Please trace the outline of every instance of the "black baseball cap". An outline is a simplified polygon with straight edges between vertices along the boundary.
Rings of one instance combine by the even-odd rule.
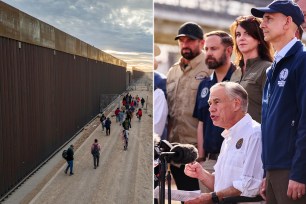
[[[197,24],[193,22],[187,22],[182,25],[181,25],[179,29],[178,34],[175,38],[175,40],[182,36],[186,36],[190,38],[195,40],[198,39],[203,39],[203,31],[201,27]]]
[[[276,0],[274,1],[266,7],[262,7],[254,8],[251,9],[251,12],[253,16],[262,18],[265,12],[266,13],[281,13],[285,15],[286,16],[291,16],[293,20],[294,23],[298,26],[300,26],[304,21],[304,17],[303,13],[298,5],[291,0]]]

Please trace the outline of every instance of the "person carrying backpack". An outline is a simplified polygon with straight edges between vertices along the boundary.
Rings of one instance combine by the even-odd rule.
[[[97,139],[95,139],[94,142],[91,147],[91,153],[93,156],[94,165],[94,169],[96,169],[99,165],[100,152],[101,148],[100,144],[99,144]]]
[[[125,130],[129,130],[130,127],[131,129],[131,124],[129,118],[128,120],[128,116],[122,124],[122,126]]]
[[[67,174],[69,167],[70,169],[70,175],[71,175],[75,174],[73,172],[73,168],[74,152],[74,145],[71,144],[67,151],[66,162],[67,160],[67,166],[65,170],[65,174]]]
[[[131,123],[132,115],[132,111],[130,109],[126,111],[126,119],[128,119]]]
[[[110,135],[111,121],[109,117],[105,120],[105,121],[106,135]]]

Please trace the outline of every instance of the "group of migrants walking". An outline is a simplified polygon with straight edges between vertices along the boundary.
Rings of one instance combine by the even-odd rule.
[[[222,203],[227,197],[236,196],[254,197],[260,194],[267,204],[306,204],[306,165],[306,47],[301,41],[302,35],[306,28],[304,17],[306,13],[306,0],[276,0],[265,7],[251,8],[252,16],[240,16],[229,26],[230,34],[224,31],[218,30],[204,34],[202,29],[196,22],[186,22],[179,29],[176,37],[182,58],[170,68],[166,77],[155,70],[154,75],[154,132],[162,139],[168,140],[172,143],[183,143],[192,144],[197,147],[199,156],[195,162],[184,165],[170,165],[171,173],[179,190],[191,191],[200,189],[202,193],[197,197],[186,201],[185,204],[204,203]],[[159,97],[158,102],[158,109],[155,105],[155,97]],[[232,52],[235,54],[235,61],[231,61]]]
[[[123,130],[119,132],[123,142],[123,148],[126,152],[128,146],[129,130],[132,127],[131,124],[134,113],[137,107],[138,109],[136,113],[137,118],[140,123],[142,116],[142,109],[144,106],[145,102],[144,98],[140,98],[137,94],[135,97],[128,93],[123,97],[121,109],[118,107],[114,112],[116,119],[116,123],[119,123],[119,126],[122,126]],[[74,152],[74,145],[70,145],[68,149],[63,151],[62,156],[67,162],[67,166],[65,170],[65,174],[67,174],[70,168],[69,176],[74,174],[73,170]],[[100,155],[101,149],[101,145],[98,141],[96,138],[91,146],[91,152],[93,158],[94,170],[99,166]],[[110,117],[106,117],[104,113],[101,114],[100,120],[102,128],[102,132],[106,131],[106,136],[109,136],[111,133],[111,126],[112,122]],[[140,105],[141,103],[142,108],[138,108]]]
[[[145,100],[137,95],[134,98],[131,94],[127,93],[123,98],[121,108],[118,107],[114,112],[114,116],[116,117],[116,123],[119,123],[119,126],[122,126],[123,129],[120,135],[122,139],[123,143],[123,149],[126,151],[128,147],[129,130],[132,126],[131,125],[132,120],[135,109],[139,107],[139,103],[141,103],[142,108],[144,107]],[[101,147],[96,138],[94,144],[92,144],[91,151],[92,154],[94,159],[94,168],[98,167],[99,165],[99,160]],[[103,112],[100,120],[102,128],[102,133],[106,128],[106,136],[110,135],[111,131],[111,126],[112,122],[110,118],[105,116]],[[136,111],[136,115],[138,119],[138,121],[141,121],[142,113],[142,109],[140,108]]]
[[[127,93],[123,98],[122,101],[122,105],[121,110],[118,108],[116,109],[115,114],[116,118],[116,122],[119,122],[120,127],[122,124],[123,129],[121,135],[123,140],[124,146],[124,150],[127,150],[128,146],[129,133],[129,129],[132,127],[131,124],[132,118],[137,107],[138,109],[136,112],[136,115],[140,123],[142,116],[142,109],[144,106],[145,101],[144,98],[140,98],[137,94],[134,98],[131,94]],[[141,103],[142,108],[138,108],[139,107],[139,103]]]

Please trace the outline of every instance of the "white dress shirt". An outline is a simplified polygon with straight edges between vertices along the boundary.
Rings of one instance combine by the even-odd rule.
[[[164,93],[161,89],[157,88],[154,92],[154,132],[160,136],[161,136],[165,127],[167,117],[168,113],[168,108]]]
[[[261,129],[260,124],[253,120],[249,114],[246,114],[241,120],[228,130],[223,130],[222,136],[225,138],[222,144],[221,150],[216,165],[214,166],[215,172],[215,181],[214,188],[215,192],[225,189],[232,186],[242,192],[241,196],[255,197],[259,192],[259,191],[263,176],[263,173],[261,157],[262,148],[261,137]]]

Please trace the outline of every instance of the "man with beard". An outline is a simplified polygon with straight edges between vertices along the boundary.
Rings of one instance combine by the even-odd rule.
[[[192,117],[193,110],[195,103],[196,95],[199,84],[204,78],[210,75],[213,72],[207,68],[204,62],[204,53],[202,50],[204,45],[203,32],[202,28],[194,22],[186,22],[179,29],[178,34],[175,38],[178,42],[178,43],[182,57],[179,61],[171,67],[167,75],[167,98],[169,114],[168,127],[168,137],[170,142],[190,144],[197,145],[197,128],[198,120]],[[184,165],[178,166],[171,165],[171,171],[177,186],[178,190],[198,190],[199,187],[197,179],[191,178],[184,174]]]
[[[210,117],[208,100],[210,95],[209,89],[216,83],[230,80],[232,74],[236,69],[235,65],[231,61],[231,57],[233,49],[233,39],[229,34],[223,31],[213,31],[205,35],[205,44],[204,48],[205,52],[205,63],[209,69],[214,70],[213,74],[208,78],[204,79],[199,86],[193,116],[199,120],[197,133],[198,139],[198,145],[199,157],[197,161],[207,170],[211,173],[215,170],[213,168],[216,163],[224,137],[220,136],[224,129],[213,125],[213,123]],[[200,183],[199,182],[202,192],[208,193],[209,189]]]

